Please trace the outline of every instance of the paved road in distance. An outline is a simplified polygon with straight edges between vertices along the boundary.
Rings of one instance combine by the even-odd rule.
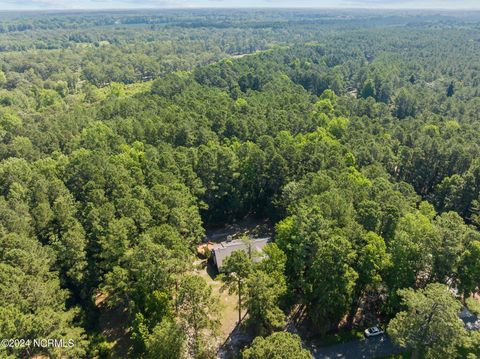
[[[349,342],[326,347],[317,348],[310,350],[315,359],[371,359],[384,357],[393,354],[398,354],[402,352],[401,348],[393,344],[388,336],[384,335],[378,337],[361,339]]]

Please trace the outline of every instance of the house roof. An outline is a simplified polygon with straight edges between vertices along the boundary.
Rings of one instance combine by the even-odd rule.
[[[256,252],[257,254],[261,252],[270,239],[270,237],[261,238],[253,239],[248,241],[238,240],[226,241],[219,243],[213,245],[213,251],[215,258],[215,262],[219,271],[221,268],[224,260],[229,256],[235,251],[242,250],[246,252],[250,249],[252,253]],[[258,261],[262,259],[261,256],[252,255],[254,261]]]

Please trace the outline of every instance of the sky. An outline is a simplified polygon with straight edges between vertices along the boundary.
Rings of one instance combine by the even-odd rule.
[[[42,10],[65,9],[113,9],[146,8],[232,8],[267,7],[279,8],[283,7],[332,8],[361,8],[390,9],[394,8],[403,9],[480,9],[480,0],[139,0],[27,0],[0,0],[0,10]]]

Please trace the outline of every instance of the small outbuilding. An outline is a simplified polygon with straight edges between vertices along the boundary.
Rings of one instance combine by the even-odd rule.
[[[214,243],[210,241],[206,242],[208,243],[203,243],[197,246],[197,255],[202,258],[204,258],[208,257],[209,253],[211,253],[213,249]]]

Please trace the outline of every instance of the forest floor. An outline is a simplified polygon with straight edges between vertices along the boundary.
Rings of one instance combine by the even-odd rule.
[[[251,217],[248,217],[220,227],[212,227],[206,229],[206,241],[217,242],[225,241],[229,235],[234,239],[239,238],[245,235],[258,238],[272,236],[274,230],[272,222],[267,219],[258,219]]]
[[[126,312],[116,308],[108,308],[105,304],[108,297],[106,294],[100,293],[95,297],[95,303],[100,312],[99,321],[99,325],[101,333],[109,343],[112,343],[111,354],[112,358],[128,358],[131,345],[130,334],[128,330],[128,316]]]

